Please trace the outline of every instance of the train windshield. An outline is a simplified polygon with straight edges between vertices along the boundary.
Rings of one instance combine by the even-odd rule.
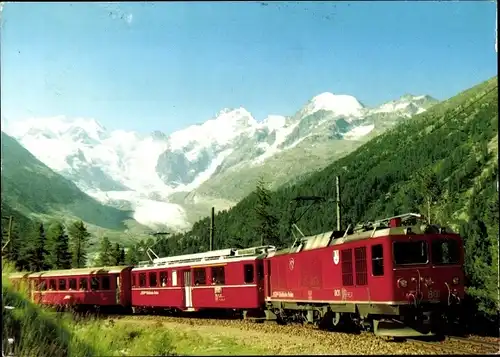
[[[458,264],[460,260],[460,252],[459,243],[457,240],[445,238],[440,239],[432,240],[431,246],[432,260],[433,264],[438,265],[447,265]]]
[[[428,257],[428,249],[426,241],[401,241],[399,242],[394,242],[393,246],[393,250],[394,260],[395,265],[427,264],[429,260]]]

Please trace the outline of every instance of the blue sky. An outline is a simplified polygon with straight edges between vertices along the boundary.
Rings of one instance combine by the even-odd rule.
[[[1,40],[1,94],[2,116],[10,120],[28,117],[43,117],[59,115],[94,118],[109,128],[142,131],[162,130],[167,133],[207,120],[222,108],[243,106],[260,121],[270,114],[291,115],[313,96],[326,91],[354,95],[367,106],[377,105],[405,94],[429,94],[439,99],[445,99],[496,74],[495,31],[495,3],[477,1],[473,2],[336,2],[270,3],[266,6],[256,3],[88,3],[8,3],[3,8]]]

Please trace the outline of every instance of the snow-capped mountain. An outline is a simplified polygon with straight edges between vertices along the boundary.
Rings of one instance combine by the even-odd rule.
[[[300,156],[302,151],[322,145],[359,140],[376,131],[381,131],[403,117],[409,117],[425,110],[437,101],[427,96],[405,96],[375,108],[365,108],[354,96],[323,93],[314,97],[292,116],[271,115],[259,123],[245,108],[223,109],[212,118],[199,125],[193,125],[169,135],[156,131],[148,135],[118,130],[110,131],[93,119],[69,119],[64,117],[40,118],[2,123],[2,130],[17,139],[37,158],[55,171],[72,180],[83,191],[105,203],[134,210],[137,222],[150,225],[167,224],[170,228],[181,230],[189,228],[191,222],[183,201],[178,199],[178,193],[199,190],[226,175],[251,168],[252,172],[258,172],[272,158],[287,152]],[[222,193],[215,196],[231,199]],[[294,169],[293,174],[304,174]],[[223,184],[218,191],[225,191]],[[242,196],[248,192],[241,190]]]

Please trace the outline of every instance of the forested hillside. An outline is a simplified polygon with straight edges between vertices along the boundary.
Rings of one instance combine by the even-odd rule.
[[[466,250],[466,269],[470,293],[480,310],[491,314],[498,310],[497,285],[498,251],[498,196],[497,192],[498,152],[497,144],[498,126],[498,83],[495,77],[433,107],[428,111],[403,122],[384,134],[375,138],[352,153],[295,185],[284,187],[271,194],[270,212],[279,217],[279,238],[267,243],[285,246],[293,242],[288,232],[290,214],[290,200],[299,195],[310,195],[335,197],[335,175],[341,176],[342,208],[342,226],[365,220],[371,220],[409,212],[419,212],[426,214],[430,205],[431,221],[450,226],[461,233],[465,240]],[[230,210],[221,212],[215,217],[216,231],[215,248],[234,246],[250,246],[260,243],[260,237],[256,232],[258,221],[256,210],[257,195],[251,194]],[[209,218],[196,222],[191,232],[158,242],[154,249],[162,256],[206,250],[209,242]],[[297,224],[305,234],[313,234],[333,229],[336,220],[334,203],[313,206]]]

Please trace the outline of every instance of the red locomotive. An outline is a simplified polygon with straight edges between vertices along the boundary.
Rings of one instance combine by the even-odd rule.
[[[463,248],[460,236],[433,225],[426,224],[420,215],[406,214],[355,227],[344,232],[334,231],[298,239],[289,250],[276,251],[271,245],[244,249],[230,249],[156,259],[136,267],[121,267],[76,269],[36,273],[23,276],[29,280],[33,299],[41,304],[130,308],[134,311],[147,310],[195,311],[212,309],[238,311],[248,318],[275,320],[280,323],[305,322],[332,327],[347,323],[371,330],[378,335],[399,336],[412,336],[433,333],[458,310],[464,294],[463,261]]]
[[[266,317],[280,321],[299,320],[336,326],[343,322],[353,322],[380,335],[400,336],[411,336],[429,334],[439,329],[444,317],[453,317],[464,295],[463,274],[463,250],[461,238],[457,234],[448,233],[441,228],[426,224],[420,215],[407,214],[356,227],[350,234],[331,232],[300,239],[287,253],[267,257],[264,264],[266,305]]]

